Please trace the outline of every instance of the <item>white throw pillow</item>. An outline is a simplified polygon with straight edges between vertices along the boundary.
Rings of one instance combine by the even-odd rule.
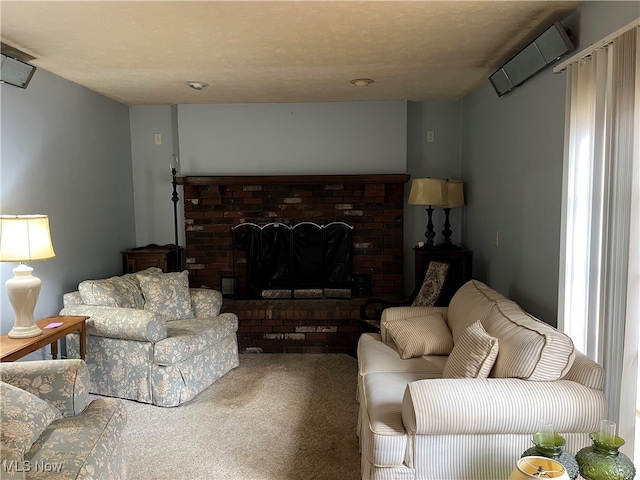
[[[138,278],[145,300],[145,304],[144,309],[166,316],[168,320],[175,320],[193,318],[194,314],[192,309],[188,278],[188,270],[182,272],[168,273],[160,275],[140,275]]]
[[[506,300],[504,296],[489,287],[485,284],[477,280],[470,280],[461,287],[456,292],[450,302],[447,317],[447,321],[455,343],[468,326],[479,320],[484,324],[484,320],[498,300]]]
[[[572,341],[568,336],[527,313],[516,303],[512,301],[499,301],[482,323],[486,331],[491,335],[499,339],[500,345],[500,352],[494,366],[491,376],[499,378],[519,378],[532,381],[552,381],[561,379],[567,374],[572,365],[575,358],[575,349]]]
[[[402,359],[418,357],[425,355],[448,355],[451,351],[453,347],[453,342],[451,334],[443,317],[439,312],[431,314],[396,320],[385,322],[385,328],[388,334],[396,345]]]
[[[499,348],[498,339],[487,334],[479,320],[466,328],[455,344],[447,361],[445,364],[442,375],[443,378],[487,378],[489,375],[497,357]]]

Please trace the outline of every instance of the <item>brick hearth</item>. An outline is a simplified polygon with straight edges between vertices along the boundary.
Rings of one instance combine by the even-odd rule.
[[[360,305],[364,299],[338,300],[325,299],[311,300],[235,300],[225,299],[223,311],[236,313],[240,320],[238,335],[240,351],[255,351],[267,353],[343,353],[354,354],[361,329],[358,323]]]
[[[399,174],[380,175],[264,176],[187,176],[178,178],[178,183],[184,186],[184,209],[186,237],[186,261],[192,287],[206,286],[221,290],[221,277],[238,276],[238,292],[242,298],[244,280],[238,265],[232,242],[232,227],[244,222],[262,224],[277,222],[293,225],[307,220],[320,224],[341,221],[353,226],[353,274],[371,278],[371,296],[401,296],[404,287],[403,268],[403,222],[404,186],[410,176]],[[253,347],[266,352],[353,352],[360,332],[358,324],[360,299],[347,300],[254,300],[226,299],[224,309],[238,314],[240,320],[239,341],[242,350]]]

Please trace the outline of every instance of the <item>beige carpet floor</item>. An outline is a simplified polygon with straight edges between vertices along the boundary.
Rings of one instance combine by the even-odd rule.
[[[357,416],[356,387],[357,363],[352,356],[336,354],[243,354],[240,358],[240,366],[220,379],[190,402],[175,408],[165,408],[127,401],[128,423],[125,432],[125,452],[129,479],[273,480],[358,480],[360,464],[356,431]]]

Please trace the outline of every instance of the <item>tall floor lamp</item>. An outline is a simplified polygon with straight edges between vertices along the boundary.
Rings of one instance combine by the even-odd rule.
[[[6,281],[6,289],[7,295],[15,313],[14,326],[7,336],[14,338],[25,338],[39,336],[42,332],[35,323],[34,312],[41,287],[41,279],[32,275],[33,268],[26,265],[26,261],[47,260],[55,257],[50,235],[48,215],[0,215],[0,262],[19,262],[18,266],[13,269],[14,276]]]
[[[447,180],[446,184],[447,188],[447,203],[443,210],[445,214],[444,230],[442,232],[444,238],[441,244],[446,247],[454,247],[450,239],[452,232],[449,218],[450,210],[453,208],[463,207],[465,204],[463,189],[463,182],[456,180]]]
[[[435,235],[434,226],[432,220],[433,206],[443,206],[447,205],[447,184],[444,180],[431,178],[419,178],[412,181],[408,202],[411,205],[427,205],[426,209],[428,218],[427,227],[425,233],[427,247],[433,247]]]
[[[177,183],[176,176],[180,170],[180,166],[179,157],[175,154],[171,156],[170,165],[173,191],[172,196],[174,220],[174,237],[175,259],[175,265],[176,271],[180,271],[182,264],[180,256],[178,234],[177,202],[180,200],[177,192]]]

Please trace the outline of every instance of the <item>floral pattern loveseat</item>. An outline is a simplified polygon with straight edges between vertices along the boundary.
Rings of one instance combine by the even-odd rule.
[[[2,451],[0,478],[63,480],[76,479],[88,480],[103,479],[126,479],[123,449],[123,432],[127,419],[125,407],[119,399],[99,398],[89,401],[89,374],[86,364],[78,359],[19,362],[0,364],[0,411],[2,415]]]
[[[189,288],[187,271],[163,274],[160,269],[151,268],[140,272],[99,280],[88,280],[80,283],[78,291],[64,294],[61,315],[85,315],[91,317],[87,322],[86,360],[91,376],[90,392],[98,394],[134,400],[161,406],[175,406],[188,401],[239,364],[237,340],[238,319],[234,313],[220,313],[222,294],[212,289]],[[79,357],[79,339],[77,333],[67,336],[68,356]]]

